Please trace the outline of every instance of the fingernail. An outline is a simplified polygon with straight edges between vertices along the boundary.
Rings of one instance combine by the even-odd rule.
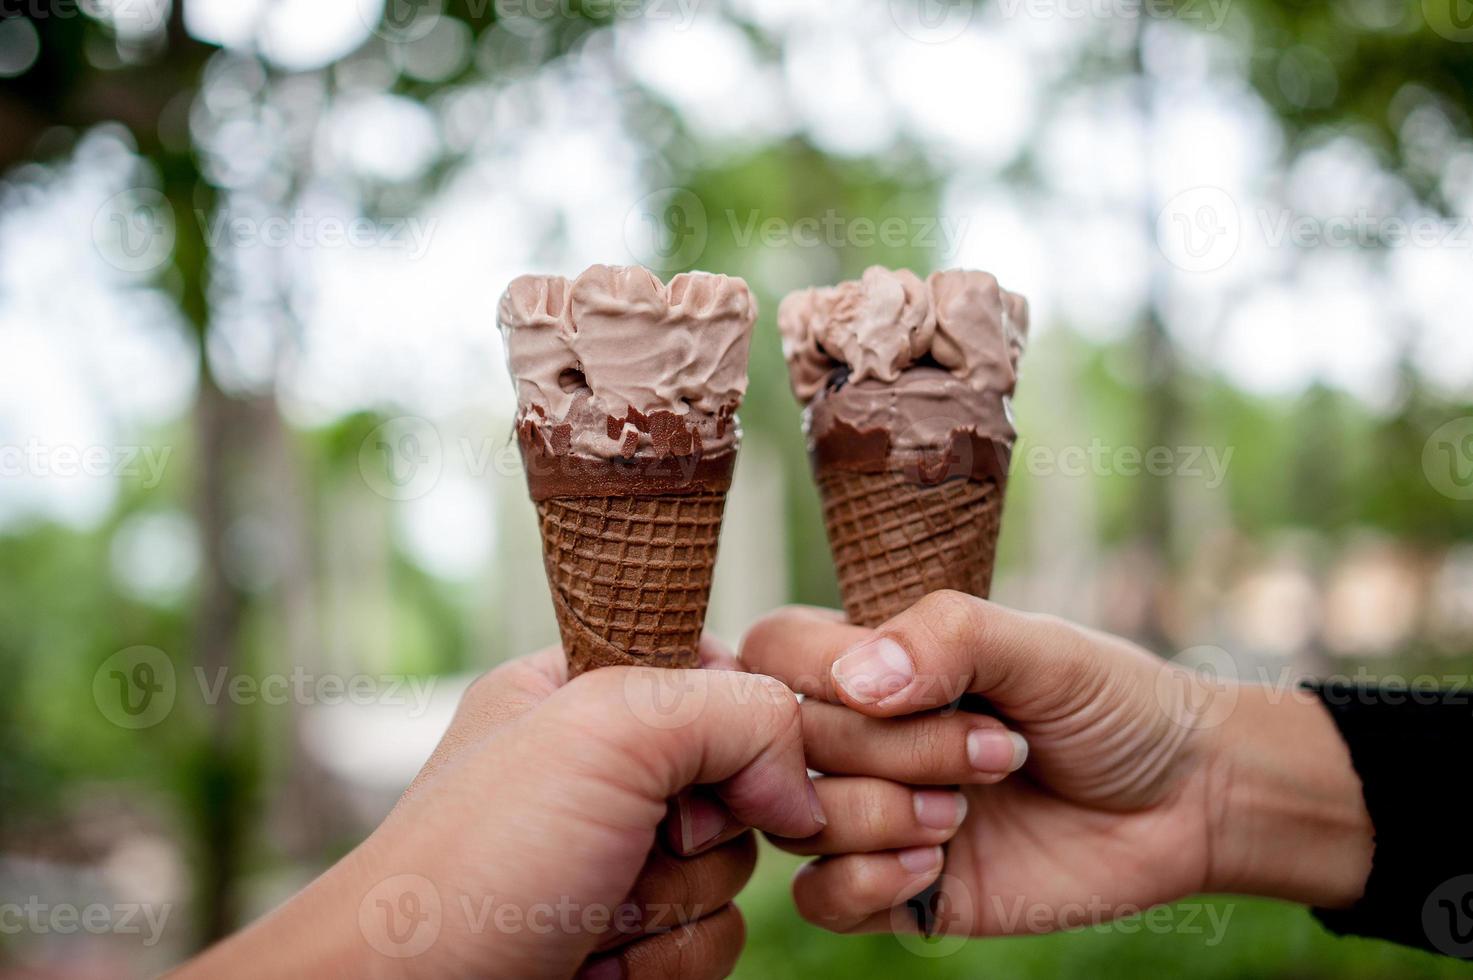
[[[914,667],[908,654],[896,641],[885,637],[879,637],[858,646],[836,661],[831,670],[834,680],[854,701],[864,704],[876,703],[902,690],[914,680]]]
[[[907,872],[917,875],[937,870],[942,866],[943,858],[942,849],[938,846],[912,848],[900,851],[897,856],[901,865]]]
[[[807,788],[809,805],[813,818],[821,827],[827,825],[827,818],[819,796],[813,781],[809,780]]]
[[[991,729],[975,729],[967,735],[967,750],[970,763],[974,769],[986,773],[1011,773],[1022,767],[1028,755],[1027,741],[1017,733]]]
[[[715,840],[727,826],[728,813],[723,806],[703,796],[686,794],[678,797],[678,814],[680,833],[680,849],[682,853],[688,855]]]
[[[622,980],[624,973],[622,962],[618,956],[612,956],[588,962],[575,974],[575,980]]]
[[[963,794],[942,790],[922,790],[914,793],[913,800],[917,822],[926,828],[938,830],[953,830],[961,824],[966,814],[967,802]]]

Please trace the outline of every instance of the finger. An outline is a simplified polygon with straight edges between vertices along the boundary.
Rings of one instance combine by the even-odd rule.
[[[915,789],[889,780],[868,778],[828,777],[815,781],[826,812],[832,816],[829,824],[815,836],[798,840],[770,837],[774,845],[790,853],[805,855],[852,854],[941,844],[951,839],[965,818],[968,803],[962,794],[953,790]]]
[[[579,676],[551,697],[539,717],[541,727],[531,743],[549,746],[577,744],[581,751],[556,753],[552,758],[592,784],[607,785],[611,778],[663,810],[667,799],[690,785],[711,784],[733,816],[745,825],[787,836],[804,837],[818,832],[825,818],[804,762],[799,709],[795,695],[777,680],[734,671],[609,667]]]
[[[805,606],[794,606],[781,609],[761,619],[748,630],[740,644],[739,660],[744,670],[776,677],[798,693],[836,703],[842,703],[830,673],[832,662],[846,650],[874,636],[873,631],[848,624],[837,611]]]
[[[810,699],[802,705],[804,741],[809,768],[833,775],[866,775],[918,785],[993,784],[1020,768],[1027,757],[1028,743],[996,718],[964,712],[935,712],[903,718],[875,719],[850,709]]]
[[[725,643],[711,633],[703,633],[700,639],[698,650],[701,667],[706,669],[741,670],[736,653]]]
[[[883,717],[934,709],[968,693],[984,695],[1006,714],[1007,707],[1079,684],[1089,659],[1084,656],[1079,632],[1056,620],[1016,612],[957,591],[934,592],[878,628],[874,637],[841,654],[831,670],[843,701],[860,711]]]
[[[944,861],[942,849],[938,846],[868,854],[854,854],[819,859],[800,868],[793,881],[793,897],[800,915],[811,923],[836,932],[850,931],[877,913],[902,903],[918,894],[940,876]]]
[[[575,976],[580,980],[675,980],[727,977],[734,967],[745,942],[745,925],[739,912],[733,904],[699,921],[632,944],[609,956],[590,959]]]
[[[841,701],[867,714],[884,717],[937,709],[967,694],[983,695],[1005,715],[1015,706],[1036,708],[1041,701],[1074,696],[1102,679],[1093,669],[1099,658],[1087,656],[1087,634],[1056,619],[1013,611],[978,598],[953,591],[934,592],[878,628],[869,638],[838,654],[830,669]]]
[[[674,854],[688,857],[699,854],[745,832],[748,828],[735,818],[720,800],[708,789],[694,788],[678,794],[670,801],[669,810],[663,825],[665,843]]]
[[[551,647],[507,662],[482,675],[466,691],[448,728],[428,760],[401,798],[406,800],[464,751],[465,747],[481,740],[497,728],[521,716],[548,697],[567,682],[566,659],[560,647]]]
[[[647,935],[666,932],[699,920],[721,909],[733,900],[746,884],[754,870],[757,856],[755,836],[748,832],[725,844],[694,858],[680,858],[657,849],[653,851],[626,899],[619,906],[607,930],[598,941],[596,949],[605,950],[628,944]]]

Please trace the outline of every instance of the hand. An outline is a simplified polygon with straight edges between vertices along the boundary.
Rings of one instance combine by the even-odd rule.
[[[1124,641],[1049,618],[1018,613],[960,593],[935,593],[875,631],[849,626],[836,614],[810,609],[785,609],[754,626],[741,646],[746,669],[773,675],[808,697],[801,710],[809,766],[822,772],[921,785],[960,784],[967,802],[964,820],[947,853],[944,878],[938,853],[930,869],[887,848],[886,829],[907,819],[898,803],[853,813],[829,806],[833,819],[823,835],[855,842],[846,853],[806,865],[794,881],[794,897],[804,918],[839,932],[914,929],[913,916],[898,906],[940,877],[942,932],[997,936],[1088,925],[1203,891],[1248,893],[1332,906],[1348,905],[1359,895],[1370,866],[1371,829],[1348,753],[1324,708],[1304,694],[1212,683]],[[946,709],[960,697],[963,711]]]
[[[501,666],[474,684],[439,747],[389,817],[368,840],[281,909],[184,969],[206,975],[239,971],[288,975],[435,976],[447,975],[713,977],[729,973],[745,938],[740,916],[730,902],[750,875],[756,853],[745,824],[781,834],[810,835],[822,826],[822,811],[804,769],[796,698],[779,683],[728,670],[670,671],[610,667],[567,682],[562,652],[553,650]],[[669,844],[650,853],[663,822]],[[667,851],[703,856],[685,862]]]

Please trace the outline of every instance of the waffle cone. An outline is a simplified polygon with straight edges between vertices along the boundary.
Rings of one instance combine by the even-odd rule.
[[[726,495],[724,491],[697,491],[683,494],[551,497],[537,502],[546,571],[571,676],[604,666],[698,667],[698,647],[706,613]]]
[[[1001,483],[993,480],[953,479],[932,485],[918,483],[896,468],[874,473],[821,464],[816,473],[827,531],[847,618],[857,626],[876,627],[903,611],[930,592],[949,589],[987,598],[991,587],[1004,494]]]

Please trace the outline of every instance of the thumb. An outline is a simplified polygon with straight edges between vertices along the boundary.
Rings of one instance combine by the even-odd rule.
[[[888,622],[836,659],[830,671],[838,696],[848,705],[868,715],[886,717],[942,708],[966,694],[983,695],[999,709],[1022,722],[1025,709],[1061,694],[1075,693],[1091,674],[1083,634],[1060,620],[1015,611],[957,591],[934,592]]]

